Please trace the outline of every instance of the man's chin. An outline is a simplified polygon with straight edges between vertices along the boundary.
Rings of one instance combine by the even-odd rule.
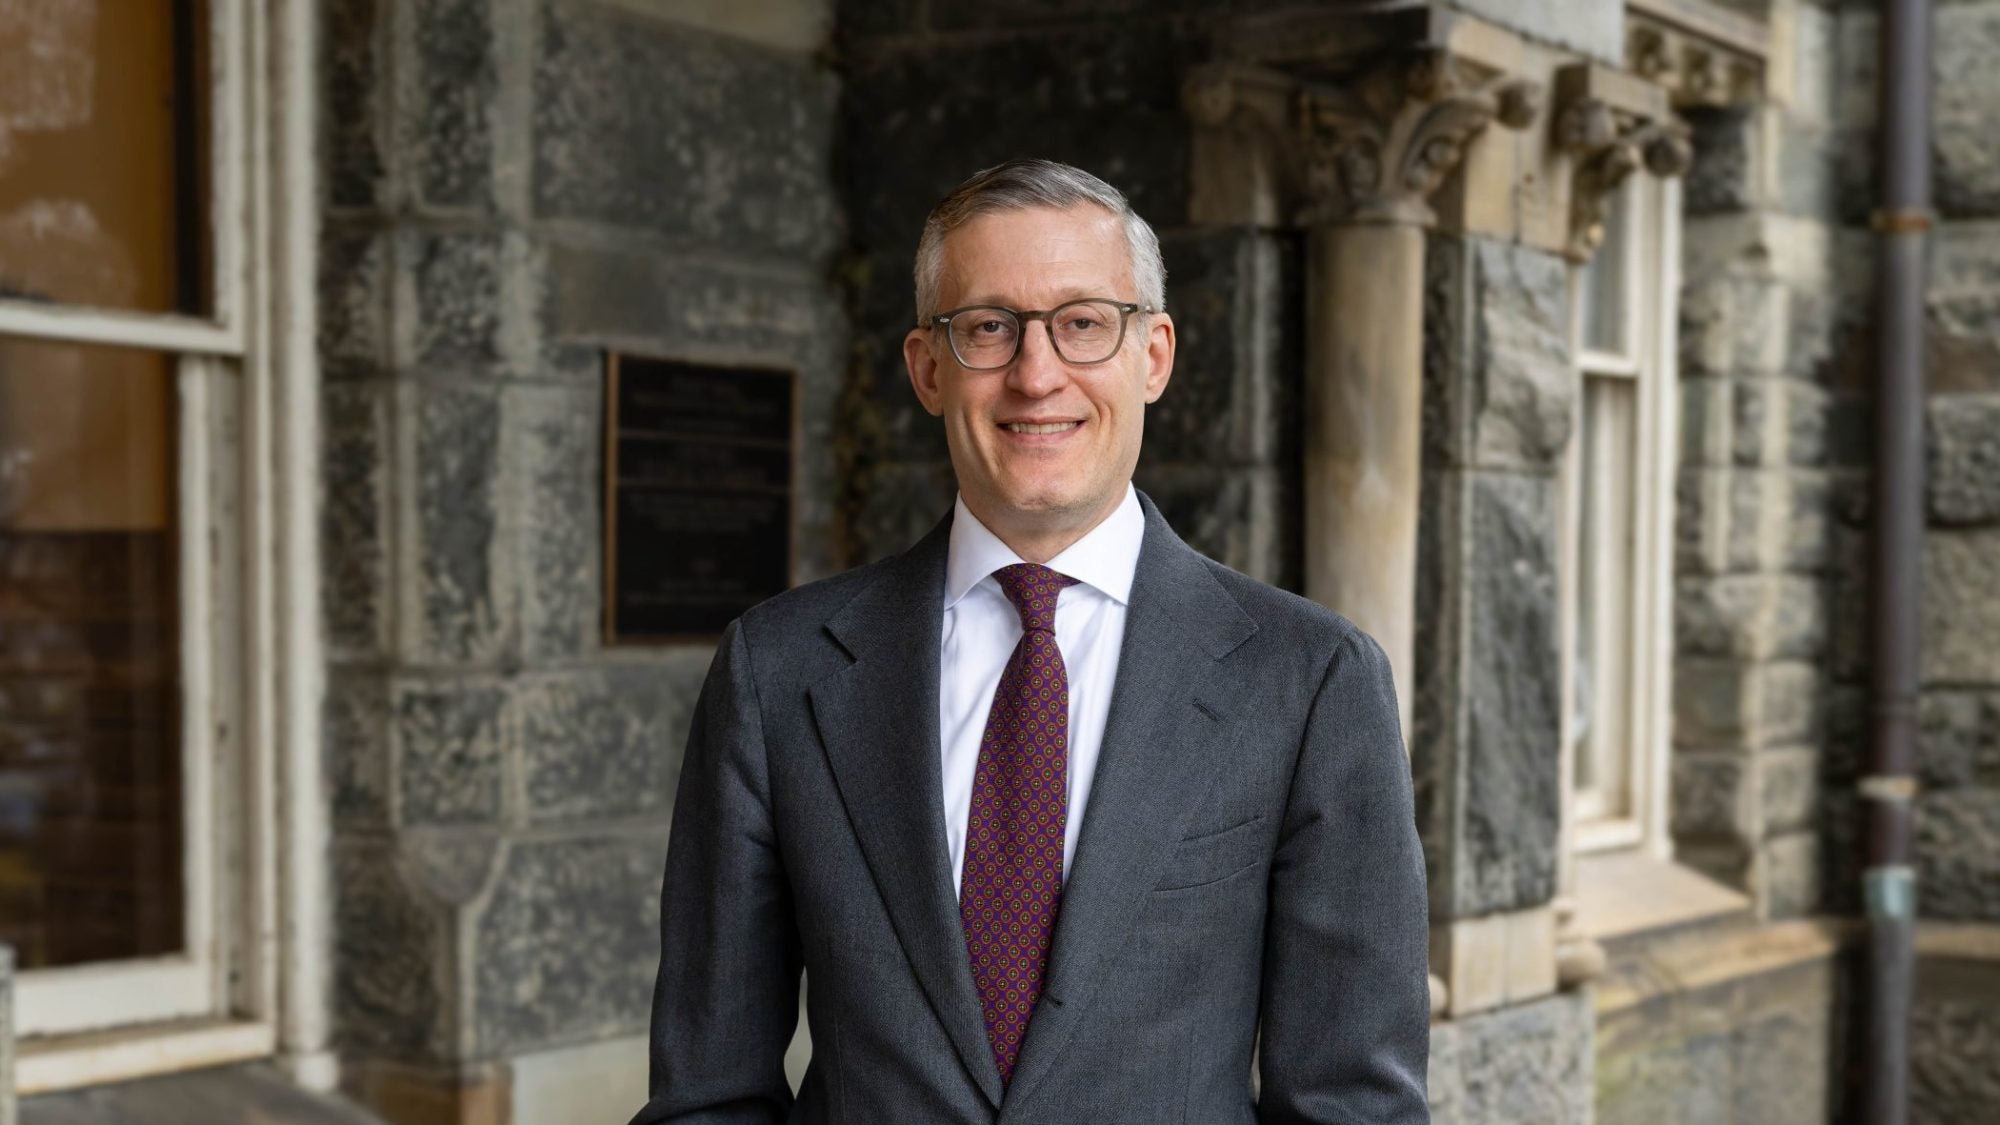
[[[1016,523],[1054,528],[1063,526],[1086,516],[1098,506],[1096,500],[1069,489],[1045,489],[1041,490],[1001,494],[996,498],[1007,513],[1007,518]]]

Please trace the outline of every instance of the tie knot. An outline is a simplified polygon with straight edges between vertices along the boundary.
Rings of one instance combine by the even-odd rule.
[[[1075,584],[1075,580],[1038,564],[1021,563],[1007,566],[995,571],[994,577],[1019,614],[1024,632],[1039,630],[1052,632],[1059,594],[1063,588]]]

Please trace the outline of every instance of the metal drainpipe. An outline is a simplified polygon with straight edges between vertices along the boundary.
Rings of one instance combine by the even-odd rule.
[[[1864,887],[1869,935],[1864,1120],[1872,1125],[1904,1125],[1908,1111],[1908,1025],[1914,979],[1915,882],[1912,851],[1912,806],[1917,784],[1916,706],[1919,686],[1918,616],[1924,504],[1924,292],[1931,211],[1931,0],[1882,0],[1880,26],[1879,203],[1873,220],[1878,237],[1877,331],[1872,566],[1872,734],[1868,770],[1860,785],[1865,823]]]

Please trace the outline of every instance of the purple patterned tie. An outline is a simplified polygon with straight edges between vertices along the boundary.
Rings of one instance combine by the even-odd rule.
[[[1062,893],[1068,761],[1069,695],[1066,671],[1053,630],[1059,592],[1076,581],[1042,566],[1022,563],[1001,568],[993,575],[1019,614],[1024,632],[1003,671],[982,737],[971,798],[961,888],[961,921],[995,1059],[1004,1084],[1009,1081],[1043,982],[1053,928]]]

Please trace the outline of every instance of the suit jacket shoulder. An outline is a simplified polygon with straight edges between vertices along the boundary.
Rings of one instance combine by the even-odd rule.
[[[736,623],[750,657],[750,673],[762,694],[782,687],[796,692],[859,655],[851,647],[857,636],[867,638],[879,632],[885,642],[917,639],[896,635],[908,631],[911,616],[894,612],[898,607],[923,606],[928,610],[941,601],[943,566],[950,520],[948,515],[917,543],[901,553],[787,590],[749,609]],[[931,618],[933,631],[938,625],[933,611],[913,615]],[[843,630],[837,626],[847,620],[854,627]],[[895,621],[897,628],[876,629]]]
[[[1364,675],[1387,676],[1388,658],[1373,637],[1348,618],[1320,604],[1241,573],[1182,546],[1197,557],[1209,576],[1257,628],[1236,655],[1258,670],[1256,681],[1267,703],[1306,702],[1345,665]]]
[[[1202,561],[1215,580],[1258,626],[1260,636],[1268,643],[1330,652],[1361,630],[1350,619],[1314,601],[1243,574],[1204,556]]]

